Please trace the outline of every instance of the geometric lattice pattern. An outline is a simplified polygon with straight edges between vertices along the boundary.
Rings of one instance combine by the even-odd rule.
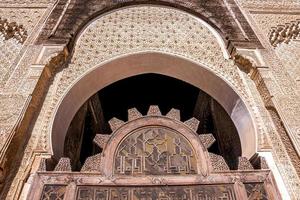
[[[251,183],[249,184],[244,184],[246,189],[248,199],[259,200],[268,200],[268,198],[263,184],[261,183]]]
[[[66,186],[64,185],[45,185],[43,191],[42,195],[41,200],[63,200],[66,190]]]
[[[158,186],[150,187],[93,187],[79,186],[77,194],[77,200],[112,200],[110,199],[117,200],[174,200],[203,200],[201,199],[210,200],[235,200],[236,198],[234,194],[233,187],[232,185],[198,185],[196,186],[166,186],[156,187]]]
[[[134,174],[145,175],[179,174],[195,174],[197,169],[195,153],[189,142],[180,134],[170,129],[163,127],[148,127],[139,129],[132,133],[124,140],[121,143],[118,147],[115,157],[115,174],[134,175]]]

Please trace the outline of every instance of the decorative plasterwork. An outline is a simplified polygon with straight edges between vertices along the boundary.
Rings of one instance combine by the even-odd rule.
[[[0,16],[0,32],[4,37],[7,40],[11,38],[15,38],[17,40],[21,43],[22,43],[26,40],[27,36],[27,32],[26,31],[23,27],[22,25],[19,25],[15,22],[8,22],[8,20],[6,19],[2,19]]]
[[[294,85],[296,88],[299,96],[300,94],[300,47],[300,42],[298,41],[292,41],[288,44],[282,44],[277,47],[276,47],[275,51],[278,56],[281,60],[287,72],[288,72],[295,84]]]
[[[291,40],[299,38],[300,32],[300,21],[298,18],[298,20],[287,23],[284,25],[279,25],[276,27],[272,28],[269,34],[269,39],[271,44],[275,47],[279,45],[280,43],[284,43],[288,44]],[[300,19],[300,16],[299,17]]]
[[[0,16],[2,19],[4,18],[8,20],[10,22],[15,22],[18,24],[22,25],[29,35],[32,31],[34,27],[37,23],[40,18],[41,18],[43,14],[46,10],[45,8],[1,8],[0,11]]]
[[[82,33],[77,41],[72,59],[68,67],[63,70],[55,80],[59,86],[52,97],[50,92],[45,99],[53,98],[51,102],[50,107],[45,118],[41,118],[43,130],[41,134],[45,141],[49,141],[48,137],[51,131],[48,129],[51,121],[50,115],[54,115],[54,109],[62,97],[70,86],[85,73],[96,67],[100,64],[106,61],[119,56],[148,51],[153,51],[176,55],[189,59],[207,68],[230,83],[236,90],[247,102],[248,96],[244,89],[243,84],[239,76],[237,68],[233,61],[224,59],[224,52],[221,48],[222,44],[219,37],[199,19],[184,12],[171,8],[151,6],[139,6],[119,10],[100,17],[92,22]],[[50,144],[41,143],[48,149]]]
[[[22,45],[18,40],[13,37],[14,38],[6,39],[5,37],[1,32],[0,34],[0,72],[1,70],[0,77],[0,82],[4,79],[7,73],[10,72],[11,65],[13,64],[22,47]]]
[[[0,5],[0,6],[9,7],[44,7],[52,4],[56,1],[54,0],[1,0]]]
[[[299,14],[291,13],[285,13],[261,12],[251,12],[251,16],[257,24],[265,36],[268,36],[271,30],[276,27],[279,26],[284,25],[293,21],[299,20],[300,16]]]
[[[268,9],[268,8],[272,9],[285,8],[285,9],[290,8],[296,8],[296,7],[300,8],[300,2],[297,0],[238,0],[239,4],[244,7],[248,8],[263,9]]]
[[[0,94],[0,100],[1,98],[0,105],[0,139],[1,137],[0,144],[0,150],[3,150],[2,149],[6,139],[9,139],[11,131],[12,131],[13,127],[13,125],[16,125],[19,119],[19,115],[20,115],[25,103],[26,103],[26,96],[24,96],[17,94],[10,94],[12,95],[6,94]],[[1,151],[0,156],[1,157],[3,152]]]

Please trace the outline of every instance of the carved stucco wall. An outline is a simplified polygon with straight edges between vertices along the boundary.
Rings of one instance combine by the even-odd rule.
[[[197,19],[188,14],[173,9],[153,7],[146,9],[142,6],[118,11],[101,17],[89,25],[84,31],[76,44],[72,59],[68,67],[56,74],[46,96],[39,116],[33,130],[31,138],[25,152],[19,171],[7,197],[13,199],[16,192],[21,190],[20,181],[26,178],[34,159],[34,150],[42,151],[47,154],[50,150],[50,125],[56,106],[70,85],[84,73],[90,70],[106,60],[125,54],[149,50],[178,55],[198,63],[203,64],[219,76],[227,80],[251,107],[253,113],[259,126],[259,141],[263,148],[269,141],[273,148],[273,154],[287,186],[291,196],[296,197],[299,192],[299,179],[291,163],[288,155],[266,112],[259,112],[262,110],[266,111],[253,83],[248,78],[243,76],[231,60],[225,60],[221,48],[214,35]],[[29,45],[36,35],[31,33],[20,54],[21,55],[13,65],[12,70],[8,70],[9,77],[0,88],[1,102],[1,108],[7,107],[0,111],[1,123],[1,134],[10,133],[15,125],[37,81],[44,65],[30,65],[36,63],[45,64],[44,59],[37,60],[38,55],[43,51],[42,46]],[[265,77],[272,95],[277,95],[280,110],[287,106],[286,111],[291,113],[287,120],[294,123],[297,132],[297,125],[295,120],[299,115],[297,100],[298,97],[289,73],[285,70],[289,65],[282,62],[291,62],[287,57],[284,59],[277,56],[276,52],[266,50],[260,52],[264,60],[264,64],[270,67],[271,72],[266,73]],[[24,0],[17,3],[11,0],[7,0],[0,3],[7,5],[12,2],[13,6],[27,5],[23,9],[29,12],[24,16],[19,21],[25,23],[29,31],[38,30],[41,22],[50,10],[53,1],[29,2],[29,0]],[[254,0],[250,1],[240,1],[245,8],[259,7],[278,8],[283,7],[295,9],[298,5],[298,1],[266,1],[262,2]],[[267,44],[267,28],[257,19],[261,16],[256,13],[252,18],[253,26],[263,43]],[[15,8],[0,9],[8,18],[17,17]],[[29,4],[40,8],[29,8]],[[270,23],[276,26],[278,22]],[[272,21],[272,16],[267,19]],[[7,134],[2,136],[9,138]],[[176,39],[173,34],[177,35]]]
[[[281,25],[300,18],[300,12],[284,12],[277,10],[272,11],[252,10],[247,11],[249,19],[253,21],[252,25],[268,51],[261,51],[265,66],[269,67],[271,79],[274,80],[268,86],[270,91],[278,105],[279,112],[282,116],[284,122],[290,134],[290,136],[294,141],[296,148],[299,153],[300,143],[299,136],[300,124],[299,112],[300,106],[300,97],[298,92],[297,75],[299,72],[298,63],[294,57],[297,57],[297,52],[299,52],[296,42],[292,42],[292,44],[280,44],[279,47],[271,47],[267,36],[271,28],[276,26]]]
[[[246,8],[250,8],[259,9],[257,8],[264,9],[285,9],[293,9],[296,7],[300,7],[300,2],[297,0],[238,0],[239,4],[244,7]]]
[[[10,140],[21,116],[30,94],[31,93],[40,74],[35,72],[41,72],[41,70],[36,68],[31,69],[30,65],[34,58],[34,54],[38,52],[37,47],[30,46],[30,43],[36,34],[34,31],[40,28],[41,24],[38,24],[44,19],[51,4],[48,0],[37,4],[32,1],[26,0],[17,1],[9,0],[0,1],[0,15],[1,19],[5,19],[10,23],[16,22],[19,25],[23,26],[28,36],[26,40],[22,43],[14,38],[5,39],[0,33],[0,99],[1,99],[0,103],[1,107],[0,112],[0,134],[1,140],[0,145],[1,153],[1,157],[5,150],[3,148],[5,143]]]
[[[292,42],[288,44],[284,44],[284,43],[278,46],[275,50],[278,57],[280,57],[280,58],[283,63],[285,68],[289,74],[292,79],[291,79],[294,84],[294,86],[298,95],[300,95],[300,47],[300,41],[292,41]],[[300,14],[299,17],[300,19]]]
[[[299,141],[300,119],[299,115],[300,109],[299,83],[298,79],[300,71],[298,58],[296,59],[300,51],[300,46],[298,41],[292,41],[288,44],[282,43],[275,47],[271,46],[270,42],[268,37],[272,27],[282,26],[300,18],[300,2],[291,0],[281,1],[273,1],[239,0],[240,5],[244,7],[243,11],[255,32],[264,46],[266,50],[258,50],[258,54],[253,56],[257,58],[261,61],[258,65],[258,70],[268,91],[261,89],[261,94],[265,99],[265,105],[272,104],[267,114],[273,118],[273,123],[266,123],[265,125],[268,130],[272,149],[275,150],[278,146],[278,141],[285,143],[287,152],[291,152],[293,145],[299,154]],[[280,173],[288,177],[294,177],[289,171],[283,172],[281,167]],[[284,161],[281,152],[279,155],[273,154],[276,160]],[[298,160],[300,156],[293,153],[289,153],[291,159]],[[295,163],[294,166],[299,170],[299,164]],[[276,109],[278,114],[274,113],[272,109]],[[296,199],[300,196],[290,196]],[[279,134],[274,134],[275,129]],[[287,178],[283,181],[287,184]],[[294,187],[291,183],[289,187]],[[295,187],[293,192],[297,191]]]
[[[2,169],[7,161],[6,152],[9,145],[19,126],[29,102],[31,98],[31,94],[43,68],[36,66],[31,66],[40,50],[40,47],[31,45],[38,32],[41,27],[43,22],[49,13],[53,2],[48,1],[44,1],[44,3],[37,3],[36,1],[22,0],[18,1],[10,0],[0,1],[0,16],[1,20],[5,20],[9,24],[16,23],[12,26],[22,26],[26,32],[26,41],[20,41],[13,37],[4,38],[6,32],[0,33],[0,155],[1,177],[1,188],[3,185],[2,175],[6,175],[6,169]],[[1,30],[5,31],[5,28]]]

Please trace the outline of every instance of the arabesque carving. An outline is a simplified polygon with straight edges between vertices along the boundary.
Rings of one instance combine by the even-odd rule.
[[[293,21],[284,25],[279,25],[276,27],[272,28],[269,34],[269,39],[271,44],[275,47],[279,45],[281,43],[286,43],[288,44],[291,40],[298,39],[300,35],[300,18],[299,20]]]
[[[17,40],[21,43],[23,43],[26,39],[28,37],[27,32],[23,26],[21,25],[19,25],[15,22],[8,22],[8,20],[6,19],[2,19],[0,16],[0,32],[4,37],[7,40],[11,38],[15,38]]]
[[[134,175],[139,175],[144,174],[148,175],[177,174],[196,174],[197,169],[195,152],[187,140],[178,133],[170,129],[159,127],[149,127],[140,129],[130,134],[119,146],[116,152],[115,163],[115,174]]]

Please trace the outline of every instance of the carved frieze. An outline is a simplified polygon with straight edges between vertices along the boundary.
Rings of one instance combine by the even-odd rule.
[[[283,25],[278,25],[277,27],[273,27],[270,32],[269,35],[269,39],[271,44],[275,47],[279,45],[280,43],[284,43],[288,44],[291,40],[296,39],[298,39],[300,35],[300,19],[299,20],[293,21],[289,23],[287,23]],[[300,18],[300,16],[298,17]]]
[[[210,185],[188,186],[171,186],[149,187],[120,187],[116,188],[110,187],[86,187],[82,186],[78,188],[77,196],[77,200],[83,200],[88,199],[92,200],[101,199],[106,200],[113,199],[118,200],[125,199],[129,200],[144,199],[189,199],[220,199],[233,200],[237,199],[235,195],[232,183],[227,185]]]

